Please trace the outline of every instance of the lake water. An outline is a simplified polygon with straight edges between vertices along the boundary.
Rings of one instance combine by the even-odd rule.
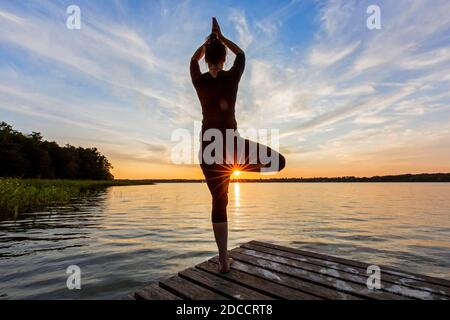
[[[161,279],[200,262],[216,254],[210,221],[210,196],[205,184],[164,184],[147,186],[113,187],[79,200],[64,208],[53,208],[47,212],[23,215],[17,222],[0,222],[0,299],[89,299],[120,298],[149,282]],[[377,264],[390,265],[410,271],[450,279],[450,184],[420,184],[332,183],[328,184],[242,183],[230,185],[229,215],[231,248],[251,240],[259,240],[297,247]],[[81,290],[68,290],[66,268],[74,264],[81,268]]]

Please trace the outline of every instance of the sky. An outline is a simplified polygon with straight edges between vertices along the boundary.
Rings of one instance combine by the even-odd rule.
[[[0,119],[22,132],[40,131],[45,139],[84,147],[97,147],[113,164],[115,178],[202,178],[201,171],[196,164],[174,164],[170,155],[177,142],[171,138],[176,129],[188,129],[195,140],[194,123],[201,121],[201,108],[189,76],[189,62],[193,53],[211,31],[211,17],[217,17],[225,36],[233,40],[245,50],[247,59],[246,69],[241,81],[236,108],[236,116],[240,130],[252,128],[280,131],[279,149],[287,159],[286,169],[273,177],[359,176],[429,172],[450,172],[450,0],[422,0],[320,1],[152,1],[148,0],[24,1],[0,0]],[[69,30],[66,26],[68,5],[77,5],[81,10],[81,30]],[[369,30],[367,8],[375,3],[381,10],[381,29]],[[230,68],[234,58],[230,52],[225,68]],[[254,174],[247,174],[248,178],[259,178]],[[206,71],[205,63],[201,62],[202,71]]]

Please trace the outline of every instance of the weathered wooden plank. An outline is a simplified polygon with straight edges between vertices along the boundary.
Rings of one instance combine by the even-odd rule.
[[[330,276],[342,280],[354,282],[366,286],[367,276],[360,276],[355,274],[343,272],[333,269],[303,262],[303,261],[294,260],[257,251],[242,248],[235,251],[238,252],[259,258],[265,259],[305,270]],[[436,295],[430,292],[411,288],[399,285],[388,283],[383,283],[381,290],[411,298],[431,300],[445,300],[447,297],[440,295]]]
[[[309,281],[303,281],[285,274],[280,273],[272,270],[268,270],[257,265],[246,263],[246,261],[241,261],[235,260],[232,266],[232,270],[238,270],[245,273],[288,287],[313,295],[326,299],[341,300],[360,300],[360,297],[324,286],[321,284],[313,283]],[[218,263],[218,258],[214,257],[209,262]]]
[[[177,299],[210,300],[240,299],[247,300],[284,299],[300,300],[311,299],[388,299],[393,300],[414,298],[419,299],[450,299],[450,281],[398,270],[390,267],[380,266],[382,273],[382,288],[378,290],[369,290],[366,285],[367,276],[366,271],[369,264],[297,249],[256,241],[251,241],[231,251],[231,255],[235,260],[230,273],[224,274],[218,272],[218,261],[217,257],[186,270],[180,272],[178,276],[172,277],[159,283],[154,283],[137,291],[124,299],[172,300]]]
[[[166,290],[160,287],[158,283],[154,283],[136,291],[135,294],[135,298],[138,300],[181,300],[181,298]]]
[[[312,272],[302,269],[286,265],[276,262],[240,253],[233,250],[230,252],[232,257],[237,260],[240,261],[291,276],[307,281],[317,283],[321,285],[330,287],[336,290],[345,292],[365,298],[369,299],[386,300],[407,300],[409,298],[379,290],[370,290],[364,285],[359,284],[318,273]]]
[[[344,272],[334,269],[304,262],[284,257],[244,248],[240,248],[232,250],[240,253],[272,261],[308,271],[326,275],[342,280],[349,281],[366,286],[367,276],[362,276],[351,273]],[[400,285],[388,283],[382,283],[382,288],[379,290],[397,294],[411,298],[430,300],[446,300],[446,297],[441,295],[437,295],[430,292],[411,288]]]
[[[228,300],[227,298],[217,293],[207,289],[192,282],[177,276],[175,276],[160,282],[160,287],[169,291],[176,295],[189,300]]]
[[[221,277],[216,276],[210,273],[197,269],[187,269],[179,273],[179,276],[209,289],[231,299],[244,300],[273,300],[274,298],[268,296],[252,290],[235,283],[227,280]]]
[[[294,300],[319,300],[320,298],[313,295],[296,290],[256,276],[239,271],[233,265],[231,273],[223,274],[218,271],[218,264],[211,262],[203,262],[195,267],[199,269],[213,274],[219,277],[221,277],[233,282],[238,283],[269,296],[271,296],[277,299]]]
[[[241,248],[249,249],[291,259],[329,268],[343,272],[358,275],[363,277],[367,277],[366,272],[367,268],[353,267],[339,263],[310,257],[300,254],[262,246],[248,243],[242,245]],[[430,292],[446,299],[450,298],[450,288],[443,286],[421,281],[410,279],[401,278],[401,277],[389,274],[382,273],[382,282],[385,283],[398,285],[402,287],[407,287],[412,289]]]
[[[369,264],[361,262],[317,253],[294,248],[277,245],[264,242],[256,241],[250,241],[249,243],[277,249],[288,252],[297,253],[311,257],[344,264],[346,265],[367,268]],[[390,267],[377,264],[384,272],[404,278],[421,281],[427,282],[443,286],[450,288],[450,280],[439,278],[432,277],[415,273],[400,270]]]

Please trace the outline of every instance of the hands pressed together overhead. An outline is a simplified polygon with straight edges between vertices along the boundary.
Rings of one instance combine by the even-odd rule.
[[[211,33],[201,47],[197,49],[192,58],[192,60],[194,60],[198,61],[204,57],[206,47],[211,40],[213,39],[217,39],[220,41],[229,49],[235,54],[244,53],[242,49],[230,40],[223,36],[220,26],[216,18],[214,16],[212,19],[212,31]]]
[[[216,18],[214,16],[212,19],[212,34],[214,34],[218,37],[220,38],[222,35],[220,27]]]

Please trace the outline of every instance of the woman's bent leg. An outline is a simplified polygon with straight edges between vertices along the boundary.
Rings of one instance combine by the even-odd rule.
[[[236,148],[236,165],[240,171],[255,172],[278,172],[284,169],[286,165],[285,157],[273,149],[269,147],[264,145],[247,139],[243,139],[243,145],[245,145],[245,150],[240,151]]]

